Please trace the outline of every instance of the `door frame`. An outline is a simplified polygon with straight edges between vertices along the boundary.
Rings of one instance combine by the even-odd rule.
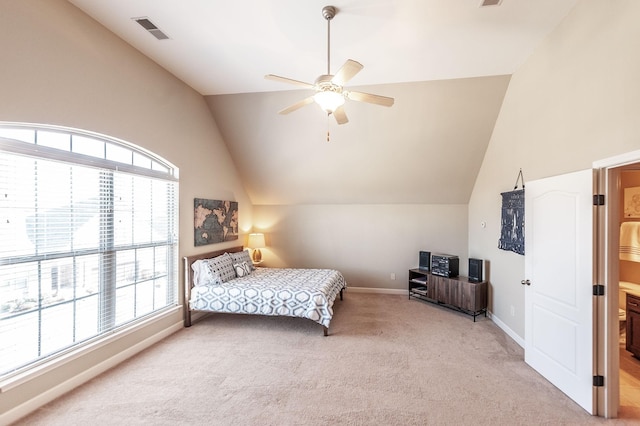
[[[605,195],[605,206],[594,208],[594,274],[595,284],[601,284],[605,286],[604,300],[594,301],[594,374],[604,375],[604,387],[597,389],[597,413],[607,418],[617,417],[620,402],[619,381],[619,326],[618,309],[619,273],[619,229],[620,171],[631,168],[637,169],[640,165],[640,150],[593,162],[595,193]]]

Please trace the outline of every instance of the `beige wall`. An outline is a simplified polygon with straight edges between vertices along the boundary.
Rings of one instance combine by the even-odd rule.
[[[0,51],[2,55],[0,69],[0,121],[34,122],[66,126],[102,133],[132,142],[160,155],[180,168],[180,256],[211,250],[212,246],[196,249],[193,245],[193,197],[235,200],[239,202],[241,233],[251,227],[252,208],[226,148],[202,96],[142,55],[64,0],[0,0]],[[0,424],[2,414],[34,396],[90,368],[142,340],[182,321],[181,315],[177,313],[171,317],[151,325],[68,365],[42,376],[37,380],[0,394]]]
[[[317,105],[311,105],[286,115],[276,114],[279,110],[298,101],[305,90],[210,96],[206,99],[254,205],[331,204],[467,204],[511,76],[493,76],[472,78],[356,87],[354,90],[394,97],[396,103],[390,108],[350,101],[344,106],[350,122],[339,126],[332,117],[324,117]],[[328,131],[331,142],[326,141]]]
[[[459,255],[462,275],[467,272],[467,205],[384,204],[364,205],[328,205],[254,206],[255,229],[265,232],[268,247],[262,251],[266,266],[281,266],[335,268],[342,272],[349,287],[380,288],[407,291],[408,269],[418,267],[419,250],[423,250]],[[391,279],[391,274],[395,274],[395,280]]]
[[[491,310],[495,318],[520,337],[524,339],[524,290],[520,282],[524,278],[524,257],[497,249],[500,221],[500,192],[512,190],[520,167],[527,181],[590,168],[593,161],[636,150],[640,147],[640,50],[638,44],[640,37],[640,2],[633,0],[586,0],[580,2],[553,33],[538,47],[534,53],[512,77],[469,204],[469,255],[488,259],[491,263]],[[487,223],[486,229],[479,226],[482,221]]]

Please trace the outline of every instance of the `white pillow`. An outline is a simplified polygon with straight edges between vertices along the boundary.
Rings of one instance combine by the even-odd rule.
[[[212,284],[220,284],[221,280],[219,276],[212,271],[207,258],[202,260],[196,260],[191,266],[193,273],[193,286],[200,286]]]

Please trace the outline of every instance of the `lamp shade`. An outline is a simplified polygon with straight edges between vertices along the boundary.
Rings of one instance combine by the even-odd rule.
[[[247,246],[253,249],[266,247],[264,234],[260,233],[253,233],[249,234],[248,242]]]

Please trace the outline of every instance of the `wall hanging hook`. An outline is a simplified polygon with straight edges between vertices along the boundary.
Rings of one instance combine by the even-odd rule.
[[[523,176],[522,169],[520,168],[514,188],[515,191],[518,187],[518,182],[521,181],[522,185],[522,189],[526,188],[525,187],[524,180]]]

